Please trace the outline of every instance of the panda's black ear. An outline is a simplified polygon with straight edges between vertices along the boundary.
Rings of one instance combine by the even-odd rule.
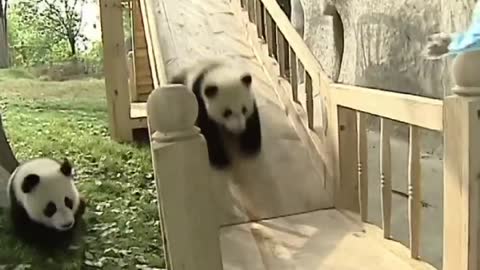
[[[252,82],[252,78],[251,74],[247,73],[243,75],[242,74],[241,80],[243,84],[247,87],[249,87],[250,86]]]
[[[68,177],[72,176],[72,172],[73,172],[72,166],[68,159],[64,159],[64,160],[60,167],[60,170],[62,174]]]
[[[21,187],[23,192],[25,193],[29,193],[38,185],[40,181],[40,177],[38,175],[34,174],[28,174],[24,179]]]
[[[207,86],[204,91],[205,96],[208,98],[212,98],[216,96],[218,92],[218,87],[214,85],[212,86]]]

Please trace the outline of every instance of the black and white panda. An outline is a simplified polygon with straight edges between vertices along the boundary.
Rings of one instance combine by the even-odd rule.
[[[207,58],[196,62],[192,65],[183,69],[171,79],[171,83],[185,85],[195,94],[199,107],[198,115],[196,123],[206,140],[210,163],[215,167],[221,169],[230,165],[231,161],[226,149],[224,131],[229,135],[234,135],[241,151],[249,156],[259,153],[261,149],[262,139],[260,119],[255,97],[252,88],[252,75],[247,71],[239,67],[239,65],[224,58]]]
[[[85,202],[81,197],[74,183],[74,174],[73,169],[69,161],[65,159],[62,163],[52,159],[46,158],[39,158],[30,160],[18,166],[9,179],[7,190],[10,207],[10,212],[14,230],[17,236],[29,243],[42,247],[55,248],[68,246],[73,239],[74,231],[79,221],[85,210]]]

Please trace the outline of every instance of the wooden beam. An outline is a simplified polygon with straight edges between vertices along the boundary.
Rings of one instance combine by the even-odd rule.
[[[122,4],[120,0],[100,0],[100,9],[104,58],[104,64],[106,91],[109,120],[109,125],[112,139],[122,142],[129,141],[133,139],[132,131],[130,125],[130,106],[128,76],[128,70],[123,28]]]

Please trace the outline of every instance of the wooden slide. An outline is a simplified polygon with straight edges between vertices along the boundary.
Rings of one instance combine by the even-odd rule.
[[[292,111],[281,100],[276,89],[278,82],[265,68],[252,46],[252,38],[246,31],[245,12],[241,11],[239,0],[174,0],[142,1],[141,9],[145,20],[145,30],[155,86],[160,86],[181,67],[206,56],[229,56],[240,64],[248,67],[254,76],[254,85],[262,122],[264,146],[262,154],[256,159],[248,160],[236,157],[231,171],[213,171],[212,187],[214,203],[219,206],[218,218],[222,226],[219,234],[222,254],[223,268],[227,270],[276,270],[293,269],[316,270],[357,270],[432,269],[428,265],[402,258],[408,256],[400,245],[384,245],[375,239],[375,233],[366,234],[363,226],[333,208],[333,182],[328,180],[326,164],[309,143],[308,136],[300,126],[296,111]],[[377,230],[367,226],[371,232]]]

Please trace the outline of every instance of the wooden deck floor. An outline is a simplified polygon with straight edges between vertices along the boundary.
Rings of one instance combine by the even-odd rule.
[[[223,261],[223,266],[225,270],[354,270],[388,270],[435,269],[424,263],[401,259],[402,254],[397,254],[398,250],[403,250],[399,243],[392,243],[391,247],[384,246],[377,240],[372,238],[371,234],[366,234],[363,229],[353,223],[337,210],[323,210],[314,212],[270,220],[259,223],[250,223],[222,228],[220,237]]]

